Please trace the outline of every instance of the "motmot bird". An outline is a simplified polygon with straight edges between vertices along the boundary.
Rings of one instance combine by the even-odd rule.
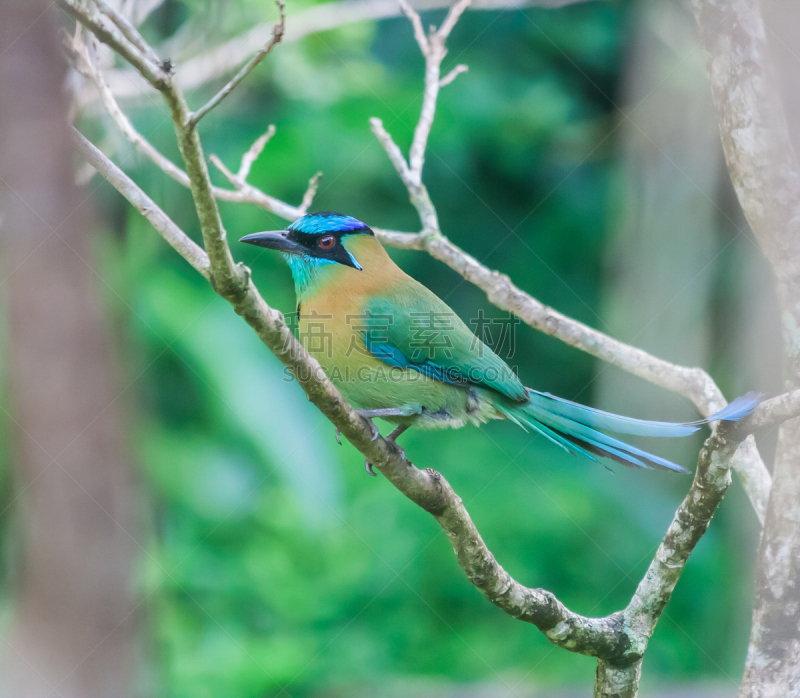
[[[750,414],[760,399],[752,393],[737,399],[707,419],[683,423],[648,421],[605,412],[525,387],[508,365],[477,337],[439,297],[400,269],[392,260],[369,226],[352,217],[332,212],[318,212],[302,216],[284,230],[259,232],[241,237],[241,241],[281,252],[291,269],[296,291],[300,341],[344,396],[373,426],[374,439],[379,433],[371,420],[378,417],[397,426],[386,438],[393,442],[410,426],[425,429],[456,428],[500,418],[537,433],[569,453],[595,460],[606,458],[626,466],[688,472],[684,467],[628,444],[603,432],[676,438],[696,432],[701,425],[715,420],[736,421]],[[369,473],[375,475],[370,464],[365,463]]]

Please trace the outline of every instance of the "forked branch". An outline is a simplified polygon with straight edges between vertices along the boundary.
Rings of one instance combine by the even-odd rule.
[[[402,459],[396,449],[382,439],[371,441],[371,434],[350,428],[348,437],[406,497],[433,515],[445,531],[464,572],[485,597],[508,614],[538,627],[553,643],[565,649],[601,659],[606,670],[616,673],[635,672],[648,640],[695,544],[706,530],[712,514],[730,483],[729,462],[738,440],[748,432],[739,426],[734,434],[727,427],[708,439],[700,457],[695,479],[645,577],[627,608],[603,618],[590,618],[571,612],[549,591],[525,587],[510,576],[491,554],[457,494],[440,474],[432,470],[420,470]],[[267,345],[301,380],[304,390],[330,420],[341,428],[348,424],[341,416],[351,409],[325,378],[317,363],[306,354],[288,330],[280,314],[268,307],[248,279],[247,302],[234,305]],[[119,169],[80,134],[75,133],[76,144],[90,163],[148,219],[165,239],[202,274],[207,271],[210,259]],[[748,424],[753,427],[800,414],[800,395],[788,394],[759,405]]]
[[[460,499],[442,476],[433,470],[421,471],[405,461],[397,447],[381,438],[374,439],[368,423],[354,411],[294,337],[280,313],[267,305],[253,284],[246,266],[235,264],[229,250],[199,138],[183,95],[167,75],[152,76],[169,106],[186,170],[178,170],[180,179],[188,178],[200,224],[205,252],[192,242],[135,184],[82,136],[75,136],[79,147],[89,160],[215,288],[252,327],[266,346],[291,370],[311,401],[402,493],[434,516],[447,534],[464,572],[489,600],[509,614],[537,626],[556,646],[599,658],[596,696],[634,695],[643,652],[691,552],[703,533],[730,483],[730,466],[740,440],[756,427],[800,414],[800,397],[792,393],[762,404],[746,424],[720,428],[705,442],[691,488],[677,512],[648,571],[627,608],[604,618],[588,618],[569,611],[552,593],[519,585],[498,563],[485,544]],[[443,238],[421,178],[424,154],[436,99],[442,81],[438,71],[444,54],[444,40],[468,2],[464,0],[452,8],[441,27],[424,36],[417,13],[409,14],[426,61],[439,61],[426,71],[426,81],[437,79],[432,104],[424,105],[408,162],[379,122],[373,121],[373,127],[414,198],[414,192],[425,194],[420,201],[423,231],[416,235],[384,232],[382,238],[427,251],[448,261],[468,279],[495,292],[514,288],[506,278],[487,270]],[[620,365],[635,366],[652,380],[692,394],[709,411],[722,407],[719,391],[705,372],[670,365],[557,314],[517,290],[518,296],[492,299],[518,305],[521,317],[530,309],[556,320],[549,332],[599,355],[607,353]],[[82,24],[117,51],[130,54],[147,79],[150,53],[138,45],[139,38],[126,36],[107,15],[90,13],[72,0],[60,0]],[[245,182],[251,166],[271,135],[269,131],[245,154],[236,175],[215,161],[243,199],[255,203],[262,194]]]
[[[396,0],[331,0],[323,3],[301,7],[290,5],[292,12],[288,17],[283,43],[296,41],[313,34],[334,29],[348,25],[400,16],[401,10]],[[216,76],[232,74],[265,44],[271,39],[271,29],[265,20],[262,26],[251,28],[216,45],[204,48],[203,52],[190,58],[181,65],[181,69],[175,80],[184,91],[197,88]],[[139,98],[143,92],[152,90],[150,84],[143,80],[135,70],[119,69],[108,71],[107,79],[117,99]],[[489,11],[518,10],[525,7],[562,7],[566,5],[588,2],[588,0],[474,0],[471,8],[476,10]],[[419,11],[450,8],[453,0],[411,0],[411,5]],[[92,99],[92,95],[82,94],[80,99],[83,104]]]
[[[183,94],[173,83],[169,74],[157,77],[160,89],[170,110],[199,221],[208,263],[185,234],[179,234],[177,227],[134,183],[84,139],[78,138],[78,143],[97,168],[150,220],[173,247],[209,279],[217,293],[231,303],[236,311],[248,322],[262,340],[295,375],[309,397],[355,446],[379,468],[393,463],[400,468],[405,463],[397,447],[381,438],[374,440],[370,424],[350,407],[326,377],[317,362],[308,355],[292,334],[281,313],[269,307],[252,284],[248,268],[233,261],[212,189],[199,136],[187,117],[189,112]],[[73,0],[59,0],[59,4],[90,31],[111,23],[108,17],[95,15]],[[144,54],[120,34],[103,30],[95,36],[118,52],[123,48],[133,55],[132,65],[137,66],[144,62]],[[147,78],[148,72],[142,69],[142,75]]]
[[[703,369],[678,366],[653,356],[642,350],[623,343],[548,307],[520,289],[507,276],[487,268],[454,244],[441,232],[436,211],[422,179],[423,157],[440,87],[451,82],[450,75],[439,80],[441,62],[446,52],[443,42],[468,4],[466,0],[454,6],[440,28],[425,36],[419,16],[404,0],[399,0],[402,9],[411,22],[416,40],[426,61],[425,96],[408,161],[378,118],[370,119],[371,129],[383,147],[405,186],[422,222],[422,230],[417,234],[386,232],[380,237],[385,243],[401,248],[423,250],[444,263],[484,291],[491,302],[499,308],[513,313],[530,326],[648,381],[689,398],[704,416],[709,416],[727,404],[722,392]],[[759,520],[763,523],[771,480],[753,440],[748,438],[734,455],[733,463]],[[464,71],[458,65],[451,73]]]
[[[403,459],[397,447],[381,438],[372,440],[372,431],[326,378],[318,363],[308,355],[292,334],[280,313],[267,305],[247,275],[242,292],[231,302],[266,345],[295,375],[309,398],[386,477],[403,494],[435,517],[447,534],[462,567],[470,579],[488,599],[513,616],[536,625],[556,644],[570,650],[594,656],[617,657],[625,655],[626,639],[619,614],[600,619],[587,618],[571,612],[548,591],[525,587],[514,580],[496,561],[486,546],[461,501],[444,478],[434,470],[420,470]],[[192,242],[158,206],[126,175],[82,135],[76,132],[75,141],[78,148],[92,165],[135,207],[144,215],[173,248],[208,279],[216,261]]]
[[[204,105],[196,111],[189,115],[189,122],[193,127],[209,112],[231,93],[238,85],[273,49],[282,39],[285,31],[285,6],[283,0],[275,0],[279,10],[280,21],[273,27],[271,36],[264,46],[252,57],[245,64],[227,84],[222,88]]]
[[[721,391],[703,369],[684,367],[670,363],[617,340],[546,306],[516,286],[507,276],[487,268],[450,241],[440,230],[436,211],[423,183],[414,177],[407,161],[379,119],[371,119],[371,126],[405,185],[423,224],[420,234],[373,228],[383,243],[398,248],[425,251],[454,270],[486,293],[490,301],[501,309],[515,314],[532,327],[646,380],[690,399],[704,416],[708,416],[727,404]],[[294,206],[269,195],[246,181],[250,166],[274,132],[272,126],[242,158],[242,165],[235,178],[224,168],[219,168],[235,188],[212,187],[211,192],[218,200],[255,205],[291,221],[303,214],[310,204],[308,200],[313,193],[313,178],[301,205]],[[119,106],[99,71],[95,69],[87,74],[97,88],[108,111],[126,137],[155,164],[184,186],[191,186],[188,175],[161,154],[135,130]],[[733,466],[742,480],[746,492],[759,519],[763,523],[771,480],[753,440],[749,438],[740,447],[733,459]],[[415,34],[428,42],[417,14]],[[449,82],[447,75],[439,84]],[[220,161],[214,158],[213,163],[219,167]],[[463,72],[458,65],[453,71]]]

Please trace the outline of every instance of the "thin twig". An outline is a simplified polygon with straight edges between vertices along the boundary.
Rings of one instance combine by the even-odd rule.
[[[301,209],[270,196],[243,180],[236,174],[232,173],[215,154],[209,158],[212,163],[235,188],[234,190],[213,187],[212,192],[217,199],[231,202],[252,204],[271,212],[287,220],[293,221],[303,215]]]
[[[96,16],[72,0],[55,0],[58,6],[88,29],[100,40],[113,48],[134,67],[155,89],[162,91],[166,89],[170,82],[169,76],[159,65],[152,62],[133,44],[124,36],[117,26],[110,21],[106,21],[103,15]]]
[[[273,49],[282,39],[285,28],[285,6],[283,0],[275,0],[279,10],[280,20],[273,28],[271,38],[236,74],[232,79],[203,106],[188,116],[188,124],[194,126],[209,112],[231,93],[238,85]]]
[[[73,141],[91,166],[110,182],[151,224],[156,231],[195,269],[209,281],[211,277],[211,272],[209,258],[205,251],[190,238],[152,201],[128,176],[77,130],[73,130]]]
[[[459,64],[448,73],[444,78],[440,79],[439,83],[439,87],[441,88],[446,86],[453,82],[458,75],[468,71],[468,66],[463,64]]]
[[[451,32],[461,15],[470,5],[473,0],[460,0],[456,4],[451,7],[444,21],[436,33],[439,38],[443,43],[449,36]]]
[[[110,18],[128,40],[149,60],[155,65],[161,65],[161,59],[145,40],[134,25],[121,13],[116,10],[104,0],[92,0],[104,14]]]
[[[371,129],[376,137],[384,148],[391,161],[404,183],[411,183],[411,174],[407,162],[400,149],[394,142],[390,135],[386,130],[381,119],[372,116],[369,121]]]
[[[144,155],[149,158],[164,172],[184,186],[190,186],[189,178],[187,174],[159,151],[136,130],[117,102],[92,57],[89,47],[81,37],[76,36],[72,46],[76,60],[76,68],[94,84],[107,111],[127,139]]]
[[[404,6],[404,12],[413,20],[415,36],[426,59],[425,88],[420,116],[413,137],[408,160],[412,180],[417,184],[421,183],[425,149],[435,115],[438,93],[441,86],[440,76],[441,63],[447,53],[445,42],[459,18],[473,0],[460,0],[452,6],[439,29],[431,32],[424,44],[420,42],[417,29],[421,24],[418,14],[408,5]]]
[[[246,185],[246,182],[227,168],[216,154],[212,154],[209,158],[210,161],[233,186],[239,190],[243,189]]]
[[[400,149],[394,142],[390,135],[385,129],[381,120],[373,116],[370,121],[371,130],[382,145],[406,187],[409,193],[411,202],[417,210],[422,224],[422,233],[431,233],[439,231],[438,216],[425,186],[420,179],[414,176]]]
[[[307,212],[312,203],[318,187],[320,178],[322,177],[322,172],[319,171],[309,179],[308,186],[300,205],[300,211],[304,214]]]
[[[240,167],[237,175],[242,181],[246,181],[249,175],[252,166],[263,151],[265,147],[277,131],[273,123],[268,128],[266,132],[259,137],[242,157]]]
[[[473,0],[460,0],[451,8],[439,29],[432,28],[430,34],[426,36],[419,15],[406,0],[399,0],[401,10],[409,19],[412,25],[415,38],[426,61],[425,86],[421,111],[414,133],[407,161],[379,119],[373,118],[369,121],[373,132],[382,144],[408,190],[413,204],[419,213],[424,233],[439,231],[438,217],[422,180],[422,173],[427,142],[434,119],[439,90],[454,80],[457,75],[468,69],[465,65],[456,66],[445,78],[441,80],[441,63],[447,53],[445,42],[459,18]]]
[[[424,56],[427,56],[430,49],[428,39],[426,35],[419,15],[406,0],[398,0],[400,9],[405,16],[409,19],[412,24],[415,38]]]
[[[297,41],[312,34],[327,31],[351,24],[400,16],[401,11],[397,0],[338,0],[307,7],[289,15],[283,43]],[[203,52],[182,63],[180,73],[173,78],[183,90],[190,90],[199,87],[215,76],[231,74],[245,62],[269,40],[271,28],[265,26],[255,30],[251,29]],[[142,80],[136,71],[128,69],[111,70],[106,78],[117,98],[139,98],[143,92],[151,89],[148,83]],[[516,10],[526,7],[554,7],[587,2],[589,0],[474,0],[471,9],[496,12],[511,9]],[[411,0],[411,5],[418,11],[432,10],[451,7],[452,0]],[[81,103],[84,104],[95,95],[81,94]]]
[[[126,137],[137,149],[157,166],[183,186],[190,188],[190,180],[188,174],[163,155],[135,129],[120,107],[102,76],[86,50],[85,44],[80,43],[72,48],[80,62],[76,64],[76,68],[90,79],[96,87],[109,114]],[[238,190],[223,189],[215,186],[211,188],[215,199],[236,203],[250,203],[289,220],[293,220],[302,215],[300,209],[268,195],[260,190],[249,185]],[[275,131],[274,126],[270,126],[267,132],[257,140],[243,157],[241,171],[246,177],[252,164]]]

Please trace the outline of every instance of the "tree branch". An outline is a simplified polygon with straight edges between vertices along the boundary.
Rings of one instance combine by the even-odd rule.
[[[153,88],[160,91],[164,90],[169,81],[169,77],[166,72],[162,70],[159,64],[153,62],[138,49],[120,30],[115,24],[106,20],[104,15],[95,15],[73,0],[55,0],[58,6],[88,29],[100,40],[113,48],[141,74]]]
[[[316,194],[322,174],[322,172],[318,171],[310,178],[307,189],[301,202],[300,209],[302,216],[306,213],[310,207]]]
[[[603,618],[586,618],[567,609],[550,591],[525,587],[511,577],[491,554],[460,499],[443,476],[432,470],[421,471],[402,459],[395,447],[382,439],[371,440],[371,432],[326,379],[317,362],[306,353],[291,334],[280,313],[268,307],[248,278],[244,300],[234,305],[272,351],[291,369],[311,400],[402,493],[434,517],[446,533],[464,573],[487,599],[515,618],[535,625],[555,644],[570,651],[597,657],[616,667],[632,666],[640,659],[659,614],[668,600],[692,549],[706,529],[713,512],[730,482],[729,462],[738,443],[723,429],[708,439],[701,455],[693,485],[676,515],[647,574],[627,608]],[[182,256],[207,277],[209,258],[114,164],[77,132],[74,140],[83,154],[154,226]],[[755,412],[754,424],[762,424],[790,414],[788,405],[800,412],[800,395],[792,394],[770,400]]]
[[[795,413],[800,407],[800,395],[790,394],[768,401],[756,411],[748,428],[736,433],[724,424],[705,442],[691,488],[674,518],[647,573],[626,609],[603,618],[588,618],[569,611],[551,592],[521,586],[500,566],[483,541],[462,502],[442,476],[433,470],[421,471],[406,461],[396,446],[380,437],[373,439],[371,427],[349,405],[289,330],[282,315],[264,302],[244,265],[235,265],[226,241],[197,133],[190,120],[182,93],[168,80],[162,91],[170,108],[205,243],[207,257],[143,192],[99,151],[78,135],[76,141],[91,163],[145,215],[174,248],[211,281],[217,293],[229,301],[271,351],[290,369],[311,401],[404,495],[433,515],[445,531],[461,566],[472,583],[493,603],[512,616],[537,626],[553,643],[571,651],[599,657],[596,696],[634,696],[640,672],[640,661],[657,621],[678,580],[688,558],[709,523],[730,482],[730,467],[740,439],[751,429]],[[538,312],[547,311],[574,332],[576,345],[582,341],[593,352],[617,350],[636,366],[645,365],[662,369],[661,380],[705,388],[706,393],[698,393],[708,404],[722,397],[709,377],[698,369],[684,369],[667,364],[561,316],[538,304]],[[488,273],[487,284],[511,284],[506,278],[485,269],[446,240],[437,227],[409,238],[401,233],[382,231],[383,239],[438,252],[460,266],[466,279]],[[270,136],[269,130],[244,156],[238,174],[230,173],[217,158],[215,162],[239,191],[245,191],[248,169]],[[412,170],[380,124],[372,124],[399,170]],[[538,302],[520,293],[522,310]],[[439,31],[453,29],[447,19]],[[684,384],[674,377],[684,371]]]
[[[423,226],[419,234],[373,228],[382,243],[399,248],[424,251],[445,264],[486,293],[489,300],[500,309],[513,313],[532,327],[663,388],[689,398],[705,417],[724,407],[726,400],[710,376],[702,369],[679,366],[655,357],[644,351],[618,341],[545,305],[520,289],[505,275],[487,268],[450,241],[440,230],[436,211],[423,183],[414,180],[404,156],[378,118],[372,118],[370,124],[408,190],[411,202],[418,211]],[[293,206],[266,194],[246,181],[251,165],[274,133],[273,126],[257,140],[244,156],[237,176],[229,172],[216,157],[211,160],[234,186],[233,190],[212,186],[212,193],[218,200],[253,204],[292,222],[308,209]],[[771,478],[752,439],[747,439],[736,453],[733,463],[758,518],[762,525],[771,484]],[[191,184],[188,175],[162,155],[133,128],[100,75],[96,72],[92,77],[110,114],[127,138],[159,167],[184,186]]]
[[[800,388],[800,175],[800,165],[792,143],[774,67],[768,33],[758,0],[728,3],[717,0],[693,0],[694,13],[703,39],[711,91],[717,111],[722,146],[733,186],[756,240],[771,266],[781,313],[786,390]],[[800,519],[798,515],[798,495],[800,491],[800,420],[785,423],[779,432],[773,471],[774,481],[758,550],[753,623],[740,696],[783,696],[800,682],[798,609],[800,605]]]
[[[397,0],[341,0],[310,7],[290,15],[283,43],[295,41],[315,33],[326,31],[354,23],[400,16],[401,12]],[[197,88],[214,76],[228,74],[240,66],[259,50],[270,39],[270,28],[250,30],[206,51],[182,64],[180,73],[176,78],[179,86],[186,91]],[[113,70],[106,76],[113,92],[119,98],[137,98],[151,87],[134,70]],[[493,11],[529,7],[557,7],[584,2],[588,0],[473,0],[472,9]],[[452,0],[411,0],[410,4],[418,11],[432,10],[451,7]],[[86,101],[88,96],[82,96],[82,104]]]
[[[263,135],[259,137],[242,157],[239,170],[236,176],[243,182],[247,180],[252,166],[263,151],[265,147],[274,135],[276,131],[274,124],[271,124]]]
[[[73,57],[76,69],[91,80],[96,88],[107,111],[125,137],[144,155],[169,176],[183,186],[190,188],[190,180],[188,174],[163,155],[136,130],[119,105],[91,56],[88,46],[82,41],[73,39],[68,47]],[[253,204],[289,220],[294,220],[303,214],[301,210],[246,184],[233,190],[212,186],[212,192],[216,199],[230,202]],[[275,128],[273,124],[253,145],[243,157],[237,177],[244,182],[252,165],[275,132]]]
[[[93,0],[99,9],[115,24],[125,37],[129,41],[140,51],[142,55],[154,65],[161,66],[161,59],[144,39],[141,35],[136,27],[121,13],[116,10],[104,0]]]
[[[740,438],[762,429],[776,426],[786,421],[800,416],[800,388],[764,401],[759,404],[750,416],[738,422],[726,424],[726,428],[733,434]]]
[[[206,252],[189,237],[177,224],[118,167],[80,133],[73,129],[73,141],[91,166],[96,170],[142,214],[159,234],[196,270],[207,280],[211,279],[210,261]]]
[[[569,611],[548,591],[521,586],[498,564],[486,546],[460,499],[441,475],[433,470],[421,471],[403,459],[398,448],[380,437],[373,441],[371,430],[328,380],[318,363],[306,353],[286,325],[281,314],[267,305],[248,276],[245,289],[233,306],[256,331],[262,340],[294,374],[310,399],[387,478],[399,490],[416,504],[433,515],[447,534],[462,567],[470,579],[488,599],[513,616],[537,626],[556,644],[576,652],[598,656],[616,657],[624,654],[626,642],[620,635],[621,627],[618,615],[600,619],[585,618]],[[149,220],[159,234],[196,269],[208,279],[214,262],[126,175],[82,135],[75,131],[74,142],[89,162]]]
[[[418,25],[422,27],[418,15],[401,0],[401,5],[412,23],[417,41],[426,60],[426,99],[424,103],[408,163],[379,118],[371,118],[370,125],[406,187],[422,223],[422,231],[415,236],[392,233],[381,238],[388,244],[406,248],[424,250],[484,291],[495,306],[514,314],[531,326],[611,364],[692,400],[704,416],[709,416],[728,404],[720,390],[708,374],[700,368],[689,368],[672,364],[619,341],[551,309],[521,290],[506,276],[490,270],[452,243],[440,230],[436,211],[422,180],[423,160],[419,153],[420,143],[423,150],[430,128],[428,116],[434,113],[438,90],[431,87],[434,76],[439,86],[438,71],[445,48],[443,43],[436,49],[434,39],[439,32],[433,32],[425,42],[420,41]],[[734,460],[734,466],[741,475],[743,484],[759,521],[763,524],[771,479],[754,443],[751,439]],[[438,31],[445,29],[450,32],[459,15],[456,4]],[[413,160],[415,143],[417,147],[416,161]]]
[[[267,305],[256,289],[245,266],[233,262],[210,183],[197,130],[186,119],[188,113],[183,94],[168,78],[162,92],[171,112],[176,134],[188,176],[208,259],[208,277],[216,292],[232,304],[236,312],[244,318],[265,344],[291,371],[310,399],[357,448],[378,468],[403,470],[409,466],[395,445],[381,438],[374,439],[371,425],[348,404],[325,375],[318,362],[308,355],[287,326],[281,313]],[[86,148],[81,139],[76,137],[79,144],[113,185],[119,184],[124,194],[159,225],[157,229],[180,254],[190,254],[189,262],[196,268],[205,269],[205,259],[188,241],[188,236],[176,234],[169,218],[127,177],[121,177],[118,169],[96,148]],[[98,24],[82,7],[70,6],[74,17],[90,30]],[[119,41],[113,34],[104,33],[97,38],[108,41],[111,48],[119,51]],[[418,480],[430,479],[420,474]]]
[[[238,85],[273,49],[282,39],[285,28],[285,5],[283,0],[275,0],[279,10],[280,20],[272,29],[272,34],[269,40],[236,74],[236,75],[203,106],[189,116],[189,122],[195,126],[206,114],[214,108],[234,90]]]

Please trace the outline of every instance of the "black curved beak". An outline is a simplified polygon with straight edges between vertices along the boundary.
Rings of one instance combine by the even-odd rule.
[[[289,238],[290,232],[286,230],[281,231],[268,231],[253,233],[242,237],[239,241],[258,246],[291,254],[303,254],[303,247]]]

